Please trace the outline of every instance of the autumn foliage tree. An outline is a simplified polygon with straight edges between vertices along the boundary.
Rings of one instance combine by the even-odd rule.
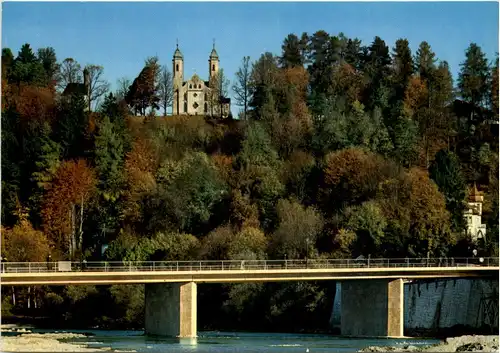
[[[82,250],[84,238],[83,229],[83,225],[87,203],[92,196],[96,182],[94,173],[85,160],[78,160],[76,161],[67,161],[62,164],[57,172],[50,188],[47,193],[44,201],[42,213],[44,222],[44,230],[59,247],[67,257],[73,258],[77,252]]]

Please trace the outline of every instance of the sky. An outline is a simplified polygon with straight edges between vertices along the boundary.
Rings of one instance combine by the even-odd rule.
[[[115,90],[117,78],[126,77],[133,80],[141,70],[147,57],[157,55],[162,65],[167,65],[172,71],[172,58],[177,39],[185,61],[184,78],[189,78],[196,72],[203,80],[208,78],[208,60],[214,38],[222,69],[232,82],[244,56],[250,56],[253,61],[266,51],[279,55],[284,38],[291,32],[299,36],[304,32],[311,34],[319,30],[324,30],[333,35],[342,32],[350,38],[358,37],[364,45],[369,45],[375,36],[381,37],[391,49],[398,38],[407,38],[414,54],[420,42],[425,40],[430,44],[438,59],[448,61],[454,77],[458,74],[465,51],[471,42],[477,43],[492,61],[496,56],[499,40],[499,2],[473,2],[238,2],[2,2],[2,48],[10,47],[15,56],[23,43],[28,43],[35,49],[51,46],[55,49],[59,62],[70,56],[83,65],[94,64],[103,66],[105,77]],[[240,109],[232,105],[233,115]]]

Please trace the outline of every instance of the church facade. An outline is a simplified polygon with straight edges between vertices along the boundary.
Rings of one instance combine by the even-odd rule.
[[[197,115],[221,118],[226,118],[230,116],[230,99],[217,94],[218,90],[211,87],[217,87],[216,81],[218,77],[220,60],[214,46],[208,60],[209,68],[209,77],[207,82],[203,80],[195,73],[189,80],[184,80],[184,58],[177,44],[172,61],[173,65],[173,115]]]

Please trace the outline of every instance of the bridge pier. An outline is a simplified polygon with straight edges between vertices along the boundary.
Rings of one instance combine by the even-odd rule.
[[[404,288],[402,279],[396,279],[394,280],[348,280],[342,282],[341,291],[341,334],[348,336],[369,336],[404,337]]]
[[[145,333],[150,335],[185,338],[195,338],[197,335],[197,285],[193,282],[186,282],[182,283],[157,283],[145,285]]]

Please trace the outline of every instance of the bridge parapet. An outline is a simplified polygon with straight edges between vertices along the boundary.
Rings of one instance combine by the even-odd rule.
[[[188,261],[107,261],[71,262],[67,261],[49,262],[0,262],[0,273],[35,273],[58,272],[127,272],[150,271],[229,271],[240,270],[255,271],[288,270],[323,269],[390,268],[413,268],[438,267],[447,268],[470,267],[499,267],[499,257],[491,257],[481,258],[475,257],[473,258],[384,258],[362,259],[319,259],[297,260],[210,260]]]

